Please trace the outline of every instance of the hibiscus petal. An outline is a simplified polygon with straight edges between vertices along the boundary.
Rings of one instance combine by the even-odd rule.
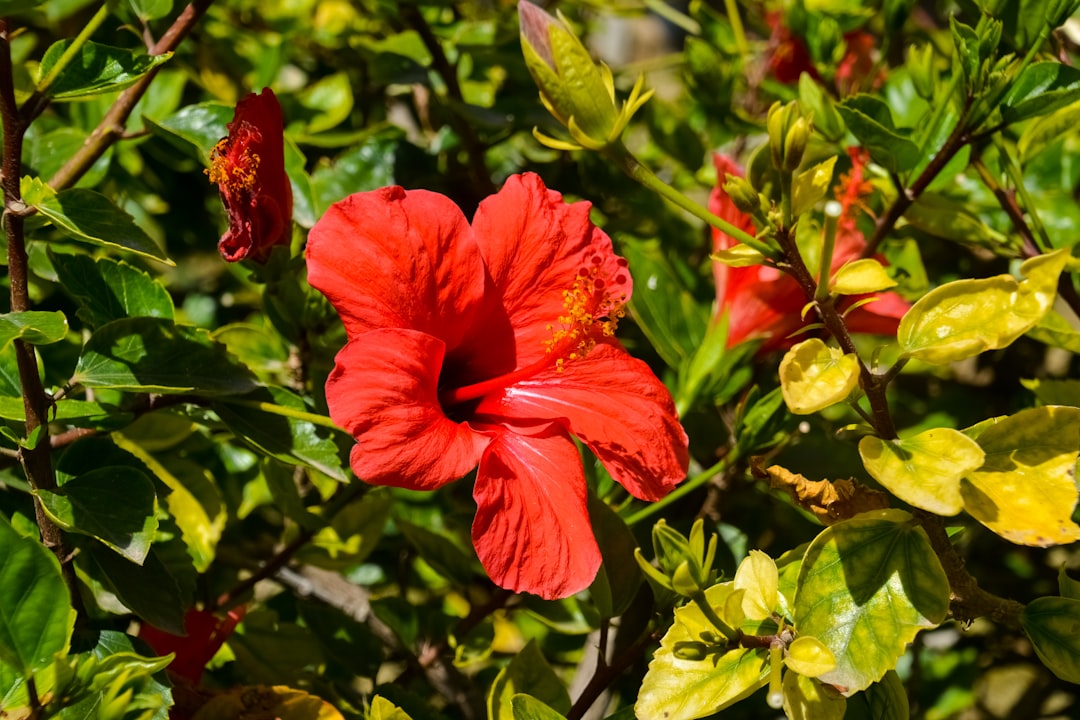
[[[391,327],[412,328],[444,340],[450,349],[456,347],[469,329],[485,291],[485,275],[482,260],[462,212],[452,201],[441,195],[423,190],[407,191],[397,186],[355,194],[331,206],[310,232],[307,248],[308,281],[327,296],[342,318],[351,339],[368,330]]]
[[[549,600],[567,597],[589,586],[595,577],[601,558],[587,511],[587,489],[578,451],[563,429],[553,425],[536,434],[521,435],[508,431],[501,432],[492,440],[481,460],[474,489],[474,497],[478,507],[472,530],[473,542],[482,565],[497,585],[518,592],[530,592]]]
[[[678,420],[670,394],[645,363],[630,356],[621,346],[613,342],[599,344],[584,357],[567,363],[563,372],[550,368],[485,399],[477,409],[477,414],[522,419],[548,419],[562,422],[595,453],[615,480],[637,498],[653,501],[660,499],[685,477],[688,464],[688,439]]]
[[[462,477],[476,466],[490,437],[446,417],[439,403],[437,387],[445,346],[441,340],[419,332],[401,329],[374,330],[350,341],[337,355],[335,367],[327,383],[326,392],[331,418],[358,440],[351,453],[351,464],[358,477],[371,484],[390,485],[420,490],[430,490]]]
[[[545,341],[552,339],[552,325],[558,326],[558,318],[567,314],[565,293],[572,288],[580,271],[596,272],[596,277],[604,281],[606,292],[623,302],[628,301],[632,291],[632,282],[624,259],[615,255],[610,238],[589,220],[590,202],[565,203],[560,193],[548,190],[538,175],[526,173],[509,177],[501,190],[481,203],[473,220],[474,237],[515,334],[518,368],[542,359],[546,350]]]

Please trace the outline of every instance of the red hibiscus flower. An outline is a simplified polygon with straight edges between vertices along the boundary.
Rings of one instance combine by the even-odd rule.
[[[625,260],[615,255],[609,238],[589,221],[589,203],[566,203],[534,174],[511,176],[501,191],[481,202],[471,226],[450,199],[431,192],[393,187],[351,196],[331,207],[310,233],[307,254],[309,279],[337,308],[349,336],[326,386],[331,417],[357,439],[350,458],[357,476],[370,483],[431,491],[478,468],[473,493],[478,507],[472,532],[475,549],[489,576],[500,586],[549,598],[566,597],[590,585],[601,561],[586,507],[587,487],[573,435],[583,441],[632,495],[649,501],[661,498],[684,477],[688,462],[687,441],[667,390],[644,363],[630,356],[612,335],[633,288]]]
[[[184,619],[185,636],[174,635],[144,623],[138,635],[160,655],[175,653],[176,657],[168,667],[169,671],[196,684],[200,681],[206,666],[244,617],[246,610],[245,606],[238,606],[227,613],[225,617],[220,617],[211,611],[192,609],[187,612]]]
[[[795,280],[788,275],[770,266],[731,267],[715,261],[713,267],[719,308],[728,312],[728,348],[746,340],[764,338],[760,353],[790,347],[798,340],[790,336],[807,324],[817,321],[816,315],[809,314],[804,322],[800,315],[808,299]],[[842,210],[833,254],[832,271],[858,257],[866,246],[864,236],[856,227],[854,216],[870,186],[862,180],[862,168],[867,161],[865,155],[855,149],[849,152],[853,159],[853,169],[838,189]],[[893,335],[909,304],[894,293],[880,293],[874,301],[853,309],[845,317],[848,328],[853,332]],[[709,210],[752,235],[755,231],[752,220],[736,208],[728,195],[719,184],[710,195]],[[726,174],[742,177],[742,168],[730,158],[716,153],[714,161],[721,183]],[[737,243],[729,235],[713,229],[713,250],[727,249]],[[862,299],[854,296],[848,303]]]
[[[807,46],[803,39],[796,35],[783,23],[783,12],[774,10],[765,14],[765,21],[771,31],[768,46],[766,50],[768,69],[777,80],[785,85],[797,83],[801,74],[805,72],[815,79],[820,79],[820,75],[815,68]]]
[[[216,145],[211,154],[211,165],[207,172],[211,181],[219,185],[221,196],[228,214],[229,228],[219,241],[219,250],[225,261],[234,262],[247,258],[264,264],[275,245],[288,245],[291,237],[292,191],[284,166],[283,116],[280,106],[272,90],[267,88],[260,94],[249,94],[237,104],[233,120],[227,126],[229,134]]]

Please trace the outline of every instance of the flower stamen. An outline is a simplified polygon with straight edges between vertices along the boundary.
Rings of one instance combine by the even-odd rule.
[[[558,325],[550,324],[546,327],[553,336],[544,342],[547,354],[555,356],[555,365],[558,372],[562,372],[567,362],[582,358],[595,347],[598,337],[613,337],[620,319],[624,317],[627,294],[623,289],[628,279],[625,274],[626,262],[622,257],[617,259],[618,271],[610,280],[605,277],[602,258],[594,254],[589,264],[580,269],[571,287],[563,292],[564,314],[557,318]]]

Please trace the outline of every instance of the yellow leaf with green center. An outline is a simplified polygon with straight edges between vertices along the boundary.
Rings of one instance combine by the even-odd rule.
[[[766,684],[769,676],[768,650],[739,648],[728,650],[726,642],[694,603],[675,609],[674,623],[661,641],[642,683],[635,706],[636,715],[640,718],[663,718],[667,720],[692,720],[712,714],[747,697]],[[722,608],[733,589],[731,582],[714,586],[705,591],[706,599],[714,609]]]
[[[834,156],[800,173],[794,179],[792,185],[792,215],[797,218],[804,213],[812,209],[827,194],[838,157]]]
[[[795,626],[801,635],[812,636],[825,645],[835,656],[837,668],[820,676],[821,681],[841,688],[846,695],[867,688],[893,668],[919,630],[936,626],[947,616],[950,592],[948,580],[924,532],[907,512],[892,509],[868,512],[828,527],[811,542],[802,563],[794,605]]]
[[[1021,614],[1021,625],[1031,641],[1038,657],[1059,678],[1072,683],[1080,683],[1080,600],[1060,597],[1040,597],[1028,604]]]
[[[897,497],[913,506],[941,515],[955,515],[962,509],[961,482],[964,476],[982,466],[985,455],[978,443],[957,430],[946,428],[933,428],[908,439],[887,441],[873,436],[863,437],[859,443],[859,453],[869,474]]]
[[[831,650],[815,637],[803,635],[795,639],[788,648],[785,663],[788,669],[798,674],[810,677],[818,677],[835,669],[837,662]]]
[[[847,700],[833,688],[804,675],[794,672],[786,672],[783,680],[784,712],[789,720],[843,720],[846,710]]]
[[[754,266],[763,264],[765,260],[764,255],[753,248],[743,243],[739,243],[729,248],[716,251],[709,257],[713,260],[721,263],[730,267],[741,267]]]
[[[896,281],[889,277],[884,267],[876,260],[869,258],[865,258],[844,265],[836,271],[830,281],[830,292],[842,295],[852,295],[878,292],[897,285]]]
[[[1042,547],[1070,543],[1080,539],[1080,527],[1070,519],[1079,499],[1074,475],[1080,443],[1080,408],[1050,406],[1025,410],[987,425],[975,438],[986,454],[985,464],[965,478],[961,486],[964,509],[993,532],[1014,543]]]
[[[770,556],[758,550],[751,550],[746,558],[738,566],[733,582],[736,591],[744,591],[741,597],[741,608],[743,617],[757,620],[768,618],[778,606],[778,572],[776,564]]]
[[[1059,276],[1069,257],[1067,249],[1028,259],[1021,265],[1020,272],[1026,279],[1019,282],[1009,274],[984,279],[955,281],[936,288],[917,301],[902,318],[898,330],[898,341],[905,354],[930,363],[945,364],[974,356],[984,351],[1006,347],[1037,324],[1053,305]]]
[[[790,411],[795,414],[809,414],[843,401],[858,384],[859,368],[857,357],[853,354],[844,354],[841,350],[827,346],[822,340],[814,338],[800,343],[790,349],[781,362],[779,372],[783,397]]]

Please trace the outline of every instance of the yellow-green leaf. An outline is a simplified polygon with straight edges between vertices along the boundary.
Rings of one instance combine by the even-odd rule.
[[[783,680],[784,712],[789,720],[842,720],[846,712],[847,700],[833,688],[804,675],[793,672],[786,672]]]
[[[839,349],[827,347],[821,339],[814,338],[802,342],[791,348],[781,362],[779,372],[783,397],[790,411],[796,414],[809,414],[843,401],[858,384],[859,368],[857,357],[853,354],[844,354]]]
[[[1014,543],[1042,547],[1080,541],[1080,527],[1070,519],[1079,498],[1074,473],[1080,442],[1080,408],[1049,406],[1025,410],[986,426],[976,439],[987,455],[983,466],[966,477],[961,486],[965,510],[995,533]]]
[[[1021,614],[1021,625],[1031,641],[1038,657],[1059,678],[1072,683],[1080,683],[1080,600],[1060,597],[1040,597],[1028,604]]]
[[[343,716],[330,704],[318,697],[286,686],[260,686],[237,686],[227,692],[216,695],[196,712],[193,720],[232,720],[236,718],[257,716],[272,717],[278,720],[342,720]]]
[[[961,483],[962,477],[983,465],[984,453],[978,443],[957,430],[946,428],[933,428],[908,439],[887,441],[871,436],[863,437],[859,443],[859,452],[865,467],[872,477],[900,499],[914,506],[941,515],[956,515],[962,508]]]
[[[410,716],[404,711],[386,699],[381,696],[377,695],[372,698],[367,715],[367,720],[411,720]]]
[[[769,617],[778,605],[778,571],[775,561],[761,550],[751,550],[748,555],[738,566],[734,579],[735,592],[744,591],[741,597],[742,614],[745,618],[762,620]]]
[[[845,264],[835,272],[830,281],[830,292],[842,295],[852,295],[878,292],[897,285],[896,281],[889,277],[884,267],[876,260],[869,257]]]
[[[692,720],[712,714],[743,699],[765,685],[769,676],[768,651],[761,649],[736,648],[726,652],[726,643],[694,603],[675,609],[675,622],[661,641],[642,683],[635,707],[637,717],[671,720]],[[705,599],[715,608],[722,607],[732,589],[730,582],[708,588]]]
[[[764,264],[765,257],[760,252],[745,244],[739,243],[729,248],[716,251],[710,256],[712,260],[720,262],[730,267],[744,267]]]
[[[816,678],[835,669],[837,664],[836,659],[831,650],[815,637],[803,635],[794,640],[788,648],[785,664],[789,670],[804,676]]]
[[[973,356],[985,351],[1005,347],[1036,325],[1052,306],[1055,297],[1058,278],[1069,257],[1066,249],[1028,259],[1019,270],[1026,278],[1019,282],[1010,275],[974,280],[958,280],[936,288],[916,302],[901,320],[898,330],[898,340],[902,349],[907,355],[935,364],[945,364]]]
[[[1068,575],[1064,563],[1059,570],[1058,582],[1059,584],[1059,592],[1063,597],[1080,600],[1080,581],[1073,578]]]
[[[923,530],[914,523],[910,513],[892,509],[867,512],[827,528],[812,541],[802,562],[794,606],[795,627],[800,634],[815,637],[833,652],[838,667],[822,675],[820,681],[834,685],[847,695],[866,688],[892,668],[918,632],[943,622],[949,606],[949,582]]]
[[[804,213],[810,210],[827,194],[837,159],[837,155],[817,164],[796,176],[792,184],[792,215],[797,218]]]

